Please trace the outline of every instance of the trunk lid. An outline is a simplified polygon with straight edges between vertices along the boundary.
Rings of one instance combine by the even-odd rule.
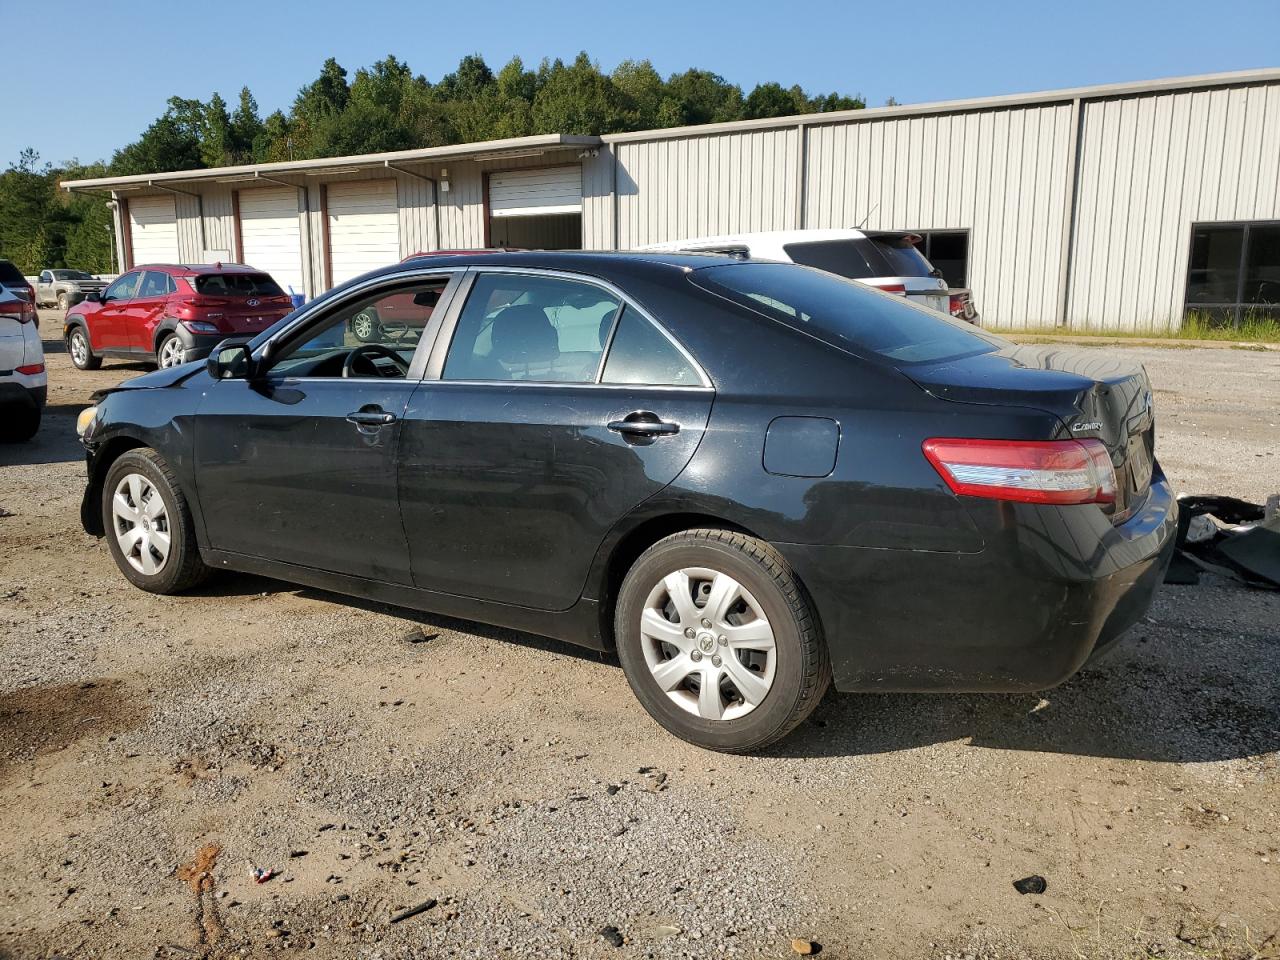
[[[1106,446],[1116,472],[1118,492],[1113,518],[1117,523],[1130,515],[1144,500],[1154,472],[1154,416],[1150,383],[1143,367],[1105,353],[1011,344],[993,352],[932,364],[903,365],[900,370],[933,396],[954,402],[1039,408],[1055,415],[1064,423],[1063,437],[1098,439]]]

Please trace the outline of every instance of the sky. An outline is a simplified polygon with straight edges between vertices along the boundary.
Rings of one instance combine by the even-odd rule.
[[[1280,67],[1280,0],[1160,0],[973,2],[822,0],[642,0],[526,0],[522,2],[392,2],[388,0],[223,1],[191,6],[166,0],[46,1],[40,4],[0,0],[7,32],[4,82],[7,121],[0,126],[0,167],[9,165],[30,145],[48,162],[106,160],[162,113],[170,95],[206,100],[216,90],[233,104],[242,85],[249,85],[264,115],[290,104],[300,87],[314,78],[326,57],[334,56],[350,73],[392,53],[432,81],[455,68],[462,55],[479,52],[495,71],[516,54],[531,68],[544,57],[570,59],[584,49],[608,71],[625,59],[649,59],[663,76],[693,67],[711,70],[748,90],[758,82],[798,83],[808,91],[861,94],[872,107],[891,97],[904,104],[1266,67]]]

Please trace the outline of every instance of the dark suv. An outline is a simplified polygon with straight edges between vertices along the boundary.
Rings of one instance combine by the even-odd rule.
[[[268,274],[240,264],[220,263],[211,265],[144,265],[125,273],[98,294],[91,294],[68,311],[64,324],[64,338],[74,365],[80,369],[98,369],[104,357],[151,359],[163,368],[206,357],[214,346],[228,336],[258,334],[293,310],[291,300]]]

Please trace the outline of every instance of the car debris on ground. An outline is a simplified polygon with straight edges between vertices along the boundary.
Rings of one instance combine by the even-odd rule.
[[[1201,572],[1214,572],[1256,587],[1280,588],[1280,494],[1274,494],[1262,505],[1231,497],[1212,495],[1178,496],[1179,527],[1174,556],[1164,582],[1183,585],[1198,584]]]

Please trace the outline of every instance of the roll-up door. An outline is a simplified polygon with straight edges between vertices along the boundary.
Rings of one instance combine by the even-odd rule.
[[[238,196],[242,250],[240,256],[246,264],[270,274],[285,292],[303,293],[302,247],[299,214],[298,190],[286,187],[278,189],[257,189],[241,191]]]
[[[580,213],[582,208],[582,183],[581,166],[570,166],[529,170],[496,172],[489,176],[489,203],[491,216],[496,218]]]
[[[327,188],[330,268],[330,281],[335,285],[371,270],[393,264],[400,260],[397,185],[393,179],[330,184]]]
[[[169,196],[131,198],[127,199],[133,266],[154,263],[179,263],[180,259],[174,198]]]

